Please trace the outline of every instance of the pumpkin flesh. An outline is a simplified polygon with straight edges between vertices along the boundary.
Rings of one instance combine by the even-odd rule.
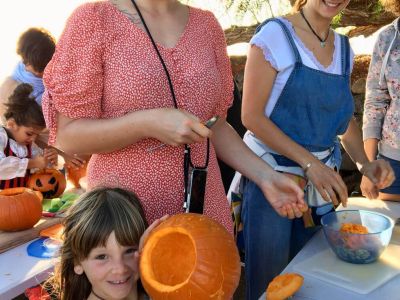
[[[183,285],[186,284],[194,268],[195,264],[194,244],[189,235],[183,229],[170,229],[166,228],[155,235],[148,246],[151,255],[146,258],[150,261],[145,261],[142,263],[151,265],[149,281],[153,282],[150,284],[157,286],[157,289],[164,291],[173,291]],[[185,256],[185,260],[182,262],[182,256]],[[159,268],[158,266],[163,266],[163,268]],[[176,245],[173,247],[170,245]]]

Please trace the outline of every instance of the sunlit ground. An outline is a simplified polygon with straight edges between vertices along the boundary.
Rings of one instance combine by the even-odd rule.
[[[19,35],[31,26],[47,28],[57,39],[64,28],[66,20],[71,13],[78,5],[88,0],[17,0],[7,1],[1,0],[0,5],[1,44],[0,51],[0,82],[6,76],[11,73],[19,57],[15,54],[16,43]],[[222,0],[192,0],[191,3],[196,6],[212,10],[218,18],[221,24],[225,28],[229,27],[234,21],[235,16],[225,10],[222,4]],[[366,40],[361,37],[352,41],[352,45],[356,53],[371,53],[375,36]],[[247,51],[248,46],[245,42],[228,48],[230,55],[244,55]],[[271,4],[276,14],[284,13],[285,9],[282,1],[271,0]],[[252,19],[250,15],[246,15],[240,22],[243,24],[249,24]],[[258,17],[259,21],[265,18],[261,15],[267,13],[261,11]]]

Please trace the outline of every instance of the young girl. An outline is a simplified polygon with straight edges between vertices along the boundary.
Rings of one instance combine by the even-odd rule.
[[[384,200],[393,200],[400,201],[400,120],[399,116],[400,110],[400,91],[399,87],[400,67],[399,57],[400,37],[400,0],[386,0],[381,2],[387,11],[389,11],[398,17],[381,31],[376,41],[369,69],[367,80],[366,97],[364,105],[363,131],[364,139],[364,147],[369,159],[374,160],[378,157],[383,159],[390,163],[395,172],[396,180],[388,187],[384,189],[378,189],[368,178],[364,176],[361,183],[361,188],[363,195],[371,199],[376,198]]]
[[[29,177],[29,170],[37,168],[43,168],[47,167],[49,163],[54,165],[57,161],[57,153],[55,149],[50,148],[43,151],[34,144],[35,139],[46,127],[42,111],[39,105],[36,103],[34,98],[30,96],[33,89],[29,84],[20,84],[15,89],[13,93],[9,98],[4,115],[6,122],[4,127],[0,127],[0,189],[25,186]]]
[[[118,188],[98,188],[83,195],[68,212],[64,222],[64,241],[61,250],[61,259],[54,276],[48,282],[56,292],[57,299],[68,300],[85,299],[89,300],[110,299],[144,299],[144,292],[137,288],[139,276],[138,270],[139,248],[140,240],[161,221],[154,222],[145,232],[147,226],[142,206],[134,193]]]

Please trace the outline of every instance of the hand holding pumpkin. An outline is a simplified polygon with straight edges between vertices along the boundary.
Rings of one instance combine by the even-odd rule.
[[[139,250],[134,253],[134,258],[135,264],[138,268],[139,265],[140,255],[141,251],[142,253],[143,247],[149,235],[152,231],[154,229],[169,217],[169,215],[166,215],[159,219],[156,219],[145,231],[141,237],[140,240],[138,249]],[[134,279],[135,281],[139,279],[139,273],[136,273]]]
[[[40,155],[33,158],[29,159],[27,168],[29,169],[33,169],[37,168],[38,169],[42,169],[47,167],[48,161],[44,156],[43,156]]]
[[[164,221],[168,219],[169,215],[165,215],[159,219],[157,219],[147,228],[143,234],[140,239],[139,246],[140,247],[138,249],[140,254],[143,249],[143,247],[148,237],[152,231],[153,230]]]

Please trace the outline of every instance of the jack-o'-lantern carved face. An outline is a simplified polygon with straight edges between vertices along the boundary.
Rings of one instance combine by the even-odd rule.
[[[49,199],[53,198],[58,197],[63,193],[66,187],[66,180],[64,175],[59,171],[55,169],[44,169],[32,174],[28,182],[28,187],[34,190],[42,192],[44,198]]]

